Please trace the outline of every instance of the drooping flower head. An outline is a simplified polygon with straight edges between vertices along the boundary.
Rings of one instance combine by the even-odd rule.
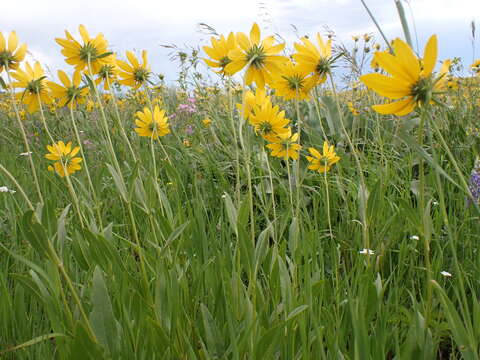
[[[165,115],[165,110],[160,110],[159,106],[154,107],[153,115],[148,107],[145,107],[143,111],[138,111],[135,115],[136,117],[135,122],[138,127],[134,129],[140,137],[149,137],[155,140],[159,138],[158,137],[166,135],[170,133],[168,119]]]
[[[32,113],[40,109],[40,101],[45,104],[52,104],[52,99],[49,94],[49,90],[44,72],[39,62],[36,62],[33,67],[27,62],[25,64],[25,70],[19,68],[10,75],[17,81],[12,83],[12,87],[22,89],[24,89],[15,95],[17,99],[25,104],[29,113]]]
[[[8,37],[8,44],[1,32],[0,33],[0,73],[2,72],[4,67],[10,70],[14,70],[18,69],[20,62],[24,60],[26,53],[27,49],[27,45],[23,44],[19,46],[17,36],[15,31],[12,31]]]
[[[299,156],[299,150],[301,149],[301,145],[298,144],[298,133],[291,135],[291,128],[289,127],[286,132],[282,133],[272,136],[268,137],[269,144],[265,146],[271,150],[271,156],[282,158],[287,161],[290,158],[294,160],[297,160]]]
[[[331,39],[328,39],[325,43],[324,41],[319,33],[316,34],[318,48],[308,38],[304,37],[301,39],[302,43],[294,43],[294,45],[296,52],[293,56],[294,60],[298,63],[300,70],[307,73],[307,74],[312,73],[317,81],[317,84],[323,83],[326,79],[327,74],[331,71],[333,61]]]
[[[394,114],[400,116],[406,115],[413,111],[417,107],[426,105],[431,103],[434,94],[442,89],[444,85],[444,68],[436,79],[432,73],[436,64],[437,56],[437,38],[434,34],[429,40],[425,48],[423,58],[418,58],[408,44],[398,38],[393,41],[394,56],[387,51],[375,53],[374,59],[382,69],[392,76],[380,74],[369,74],[361,76],[361,81],[369,88],[375,91],[380,95],[397,101],[382,105],[375,105],[371,108],[382,114]]]
[[[221,74],[225,73],[225,68],[232,60],[228,56],[229,52],[237,48],[236,38],[233,32],[231,32],[226,39],[222,34],[219,38],[211,37],[211,46],[204,46],[203,49],[210,59],[204,59],[205,63],[209,66],[213,68],[218,68],[217,72]]]
[[[132,51],[126,51],[126,56],[129,62],[129,63],[121,60],[117,60],[117,64],[120,69],[119,75],[121,79],[118,83],[137,89],[141,86],[147,82],[151,72],[150,66],[148,65],[147,52],[146,50],[142,50],[142,58],[143,62],[141,65],[140,63],[135,55]]]
[[[64,48],[60,52],[66,57],[65,61],[70,65],[75,66],[75,70],[81,71],[85,69],[88,74],[97,74],[101,67],[105,62],[107,57],[111,54],[108,50],[108,43],[101,32],[95,38],[91,38],[84,25],[80,25],[79,30],[83,43],[79,42],[65,29],[66,39],[58,38],[54,40]],[[89,69],[89,61],[90,63],[91,69]]]
[[[311,163],[307,168],[322,173],[328,172],[333,164],[337,163],[341,158],[336,154],[334,149],[334,145],[329,145],[327,141],[324,141],[323,148],[323,153],[321,153],[313,147],[309,148],[309,151],[312,156],[306,156],[307,160]]]
[[[287,133],[290,130],[286,127],[289,123],[291,121],[285,118],[285,111],[280,111],[278,105],[272,106],[271,101],[266,101],[260,105],[256,105],[253,109],[252,113],[249,118],[250,124],[254,126],[255,132],[260,135],[267,139],[268,137]]]
[[[250,30],[250,37],[241,32],[237,33],[236,38],[239,48],[229,51],[228,57],[232,61],[225,66],[224,71],[227,75],[232,75],[247,67],[245,75],[245,82],[248,86],[254,81],[259,88],[264,88],[265,84],[271,84],[271,74],[279,71],[279,65],[287,59],[284,56],[278,55],[284,48],[285,44],[275,44],[274,36],[270,36],[262,40],[259,27],[255,22]]]
[[[75,109],[77,104],[82,104],[84,103],[89,92],[89,88],[85,86],[81,87],[81,73],[79,70],[75,71],[73,75],[71,80],[65,72],[61,70],[58,70],[58,76],[62,84],[58,84],[50,81],[48,83],[54,98],[58,99],[58,106],[62,107],[66,105]]]
[[[281,71],[274,75],[274,79],[271,86],[275,89],[276,95],[281,96],[288,100],[292,99],[303,100],[309,98],[311,89],[316,85],[317,79],[312,76],[310,76],[311,72],[305,71],[305,67],[295,64],[289,61],[281,65]]]
[[[67,175],[70,175],[77,171],[81,169],[80,163],[84,160],[80,157],[75,157],[78,153],[80,149],[79,146],[72,148],[72,144],[73,143],[69,142],[65,145],[63,141],[59,141],[58,143],[51,145],[46,145],[49,153],[45,155],[45,158],[55,162],[54,164],[49,166],[48,169],[50,171],[55,171],[59,176],[63,177]]]

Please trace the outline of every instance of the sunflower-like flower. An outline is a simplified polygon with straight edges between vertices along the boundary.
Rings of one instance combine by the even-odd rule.
[[[320,173],[324,173],[328,172],[333,164],[337,163],[341,158],[336,154],[334,149],[334,145],[329,145],[327,141],[324,141],[323,148],[323,153],[321,153],[313,147],[309,148],[309,151],[312,156],[306,156],[306,157],[310,164],[307,169],[317,171]]]
[[[233,32],[231,32],[226,39],[222,34],[218,39],[214,37],[211,38],[211,46],[204,46],[203,49],[205,52],[211,59],[204,59],[205,63],[209,66],[215,68],[220,68],[216,72],[223,74],[225,73],[224,70],[226,66],[232,61],[228,56],[229,51],[236,49],[237,47],[235,36]]]
[[[358,116],[360,113],[358,109],[354,106],[353,102],[347,102],[347,105],[349,110],[354,116]]]
[[[98,72],[97,77],[95,80],[95,84],[98,85],[103,82],[103,86],[106,91],[110,89],[110,88],[118,78],[119,73],[119,69],[115,55],[112,55],[107,57],[104,63],[100,68]]]
[[[299,150],[301,149],[301,145],[298,144],[298,133],[291,135],[291,128],[288,128],[286,132],[267,138],[270,143],[265,146],[271,150],[271,155],[275,157],[283,158],[284,160],[288,160],[288,158],[292,158],[293,160],[297,160],[299,156]]]
[[[85,86],[81,87],[80,85],[81,81],[81,71],[78,70],[74,72],[71,80],[65,72],[61,70],[58,70],[58,76],[62,84],[62,85],[49,81],[48,85],[51,90],[52,96],[58,100],[58,106],[62,107],[66,105],[75,109],[77,104],[82,104],[84,103],[89,92],[89,88]]]
[[[25,64],[25,70],[19,69],[11,73],[12,77],[18,81],[11,83],[12,87],[16,88],[25,89],[15,95],[17,99],[25,104],[29,113],[32,113],[38,110],[40,106],[39,100],[47,105],[52,103],[52,99],[49,94],[49,90],[44,72],[39,62],[36,62],[33,67],[27,62]]]
[[[78,153],[80,149],[79,146],[72,148],[72,143],[68,142],[66,145],[62,140],[57,143],[52,145],[46,145],[49,152],[45,156],[46,159],[56,162],[54,164],[49,166],[48,169],[50,171],[55,171],[59,176],[63,177],[67,175],[70,175],[77,171],[81,169],[80,163],[84,160],[80,157],[75,157]]]
[[[86,67],[88,73],[92,72],[94,74],[98,73],[98,72],[110,54],[108,50],[108,43],[101,32],[95,38],[91,38],[84,25],[80,25],[79,30],[83,43],[77,42],[69,32],[65,30],[66,39],[58,38],[54,39],[62,48],[61,53],[66,57],[65,61],[70,65],[75,66],[75,70],[83,71]],[[89,61],[90,63],[91,69],[89,69]]]
[[[269,137],[288,133],[289,129],[285,127],[289,124],[290,120],[285,118],[285,111],[280,111],[278,105],[272,106],[271,101],[266,101],[262,104],[254,107],[249,119],[250,124],[254,126],[255,132],[268,140]]]
[[[258,88],[253,92],[249,90],[245,93],[245,109],[244,116],[248,119],[252,114],[253,108],[256,106],[260,106],[266,102],[271,102],[270,96],[267,96],[265,89]],[[243,111],[242,110],[242,104],[237,102],[236,106],[239,112]]]
[[[14,70],[18,69],[20,62],[24,60],[26,53],[27,49],[27,45],[25,44],[18,46],[18,39],[15,31],[12,31],[8,37],[8,46],[2,33],[0,31],[0,73],[2,72],[4,67],[10,70]]]
[[[284,49],[285,43],[275,45],[275,40],[272,35],[262,40],[259,27],[255,22],[250,30],[250,37],[243,33],[237,33],[236,38],[239,48],[229,51],[228,57],[232,61],[225,66],[224,71],[227,75],[232,75],[247,67],[245,75],[245,83],[249,85],[254,81],[259,88],[264,88],[265,84],[271,84],[271,74],[280,71],[279,65],[287,60],[284,56],[276,55]]]
[[[470,66],[472,70],[476,75],[480,74],[480,59],[479,59],[475,61],[474,62],[471,66]]]
[[[119,75],[121,78],[118,83],[137,89],[149,80],[148,79],[151,73],[151,70],[148,64],[147,55],[147,51],[143,49],[142,54],[142,58],[143,62],[141,65],[135,55],[132,51],[126,51],[126,56],[130,64],[124,61],[120,60],[116,61],[120,69]]]
[[[313,73],[318,85],[322,83],[326,80],[326,75],[330,72],[334,60],[332,57],[332,53],[331,38],[326,42],[322,39],[321,35],[317,33],[317,40],[318,48],[307,38],[305,37],[301,39],[302,43],[294,43],[294,46],[297,52],[293,56],[294,60],[298,63],[300,70],[306,73]]]
[[[388,52],[376,52],[374,58],[382,69],[392,76],[388,76],[381,74],[369,74],[361,76],[361,81],[369,88],[375,91],[380,95],[397,101],[382,105],[374,105],[372,108],[379,113],[384,114],[394,114],[399,116],[403,116],[408,114],[418,107],[432,103],[433,95],[444,87],[446,80],[444,75],[448,70],[445,66],[441,70],[439,75],[436,79],[432,73],[436,64],[437,56],[437,38],[434,34],[429,40],[424,50],[423,58],[419,59],[412,50],[408,44],[398,38],[393,41],[394,56]]]
[[[155,141],[160,136],[166,135],[170,133],[168,119],[165,115],[165,110],[160,110],[158,106],[154,107],[153,115],[149,108],[145,107],[143,112],[139,111],[135,114],[136,118],[135,122],[138,127],[134,129],[139,136],[153,138]]]
[[[275,75],[271,86],[275,89],[276,95],[281,96],[288,100],[292,99],[303,100],[309,98],[311,89],[316,85],[316,79],[310,75],[311,73],[305,71],[305,67],[302,67],[289,61],[285,63],[281,66],[281,71]]]

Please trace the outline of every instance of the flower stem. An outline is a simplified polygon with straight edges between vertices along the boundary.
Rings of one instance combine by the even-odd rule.
[[[27,152],[31,169],[34,180],[35,185],[40,202],[43,204],[43,197],[40,188],[35,166],[33,162],[33,159],[31,155],[30,146],[28,142],[23,124],[20,116],[15,97],[13,92],[13,88],[11,86],[11,79],[7,63],[5,64],[8,81],[8,86],[9,92],[14,110],[16,119],[21,132],[22,136]]]

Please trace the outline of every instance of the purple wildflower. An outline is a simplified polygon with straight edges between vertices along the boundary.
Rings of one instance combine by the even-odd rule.
[[[480,204],[480,159],[477,159],[474,167],[471,173],[471,176],[469,182],[469,188],[472,195],[474,201]]]
[[[194,129],[192,125],[187,125],[187,127],[185,129],[185,133],[188,135],[190,135],[194,133]]]

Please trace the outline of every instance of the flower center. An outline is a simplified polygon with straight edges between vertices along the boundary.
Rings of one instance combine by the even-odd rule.
[[[300,75],[298,74],[296,74],[290,77],[284,77],[288,84],[289,89],[293,91],[300,91],[304,86],[304,78]]]
[[[32,94],[36,94],[41,92],[42,90],[42,79],[37,79],[35,80],[31,80],[31,81],[27,83],[26,90],[27,91]]]
[[[149,77],[149,73],[146,69],[142,68],[139,68],[135,69],[133,74],[134,76],[135,81],[141,83],[145,82],[148,78]]]
[[[316,67],[315,70],[316,73],[321,76],[326,76],[330,70],[331,64],[330,65],[330,61],[328,58],[322,57],[318,62]]]
[[[411,95],[415,100],[415,101],[420,103],[425,104],[429,103],[432,96],[432,82],[431,77],[420,77],[416,84],[413,85],[411,89]]]
[[[8,65],[10,65],[16,60],[12,53],[8,51],[3,51],[1,52],[0,53],[0,65],[10,66]]]
[[[95,61],[98,55],[98,51],[92,43],[88,42],[82,46],[79,51],[79,56],[82,61],[87,62],[90,58],[90,61]]]
[[[259,124],[259,132],[264,135],[271,133],[273,131],[273,127],[271,123],[267,122],[263,122]]]
[[[219,64],[219,65],[223,68],[231,62],[231,58],[230,60],[227,56],[224,56],[224,57],[220,59]]]
[[[246,56],[247,60],[251,65],[256,67],[257,68],[261,68],[264,63],[266,56],[262,45],[258,45],[254,44],[247,52]]]

